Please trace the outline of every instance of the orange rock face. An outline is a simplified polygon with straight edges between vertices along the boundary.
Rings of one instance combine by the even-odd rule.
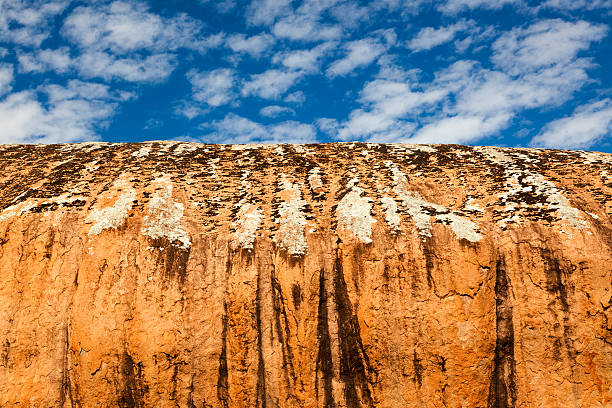
[[[612,407],[612,156],[600,153],[467,147],[357,144],[233,146],[161,143],[0,146],[0,347],[0,406],[5,407],[424,407]]]

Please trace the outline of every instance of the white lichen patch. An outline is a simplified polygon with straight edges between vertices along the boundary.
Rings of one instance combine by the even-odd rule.
[[[33,200],[27,200],[8,207],[0,213],[0,222],[7,220],[12,217],[22,215],[26,213],[33,208],[37,206],[37,201]]]
[[[385,212],[385,219],[387,223],[391,229],[391,234],[396,234],[400,229],[400,217],[398,213],[398,207],[395,201],[391,198],[387,196],[383,196],[381,199],[382,205]]]
[[[97,235],[106,229],[116,229],[123,225],[128,216],[128,212],[132,209],[133,203],[136,199],[136,191],[124,181],[120,179],[113,184],[113,190],[122,189],[122,193],[118,197],[112,206],[101,208],[97,208],[92,211],[86,219],[86,222],[94,222],[90,229],[88,235]]]
[[[180,155],[191,152],[197,150],[197,149],[199,145],[195,143],[182,143],[176,147],[173,151],[172,153],[175,155]]]
[[[239,203],[239,209],[236,217],[236,221],[232,223],[232,227],[234,230],[232,242],[234,249],[239,248],[251,250],[256,237],[256,232],[263,218],[263,214],[260,208],[253,204],[246,202],[242,203]]]
[[[463,210],[473,212],[477,212],[482,213],[484,212],[482,208],[476,203],[474,198],[473,197],[469,197],[466,201],[463,207]]]
[[[146,146],[136,151],[131,154],[132,156],[138,158],[145,157],[149,155],[151,151],[151,147]]]
[[[299,185],[290,182],[287,176],[282,174],[279,182],[281,190],[280,194],[281,202],[279,206],[279,217],[277,221],[279,227],[273,239],[291,255],[296,256],[304,255],[307,250],[307,243],[305,235],[305,228],[307,223],[306,216],[303,210],[307,204],[302,198],[302,196]]]
[[[476,224],[469,220],[454,213],[449,213],[445,214],[436,214],[436,218],[440,220],[449,225],[454,233],[458,238],[462,238],[467,240],[471,242],[477,242],[482,239],[482,235],[477,232],[477,228]]]
[[[404,209],[412,218],[416,226],[419,235],[424,240],[431,235],[432,228],[431,219],[433,213],[435,218],[450,226],[455,235],[461,239],[465,239],[471,242],[478,242],[483,237],[478,232],[478,228],[475,223],[441,205],[428,202],[417,192],[409,191],[408,186],[408,181],[405,174],[391,161],[386,161],[385,165],[389,168],[392,173],[394,184],[393,191],[401,202]]]
[[[174,245],[187,249],[191,246],[191,242],[187,232],[182,228],[181,221],[184,210],[184,204],[173,201],[172,194],[173,188],[172,183],[167,175],[164,175],[154,180],[153,184],[157,189],[153,195],[147,206],[142,230],[142,234],[153,239],[165,238]]]
[[[528,183],[532,184],[535,188],[535,193],[545,195],[550,209],[556,210],[557,214],[561,219],[566,221],[574,228],[580,230],[588,227],[588,225],[579,215],[579,209],[572,207],[568,199],[563,195],[563,191],[559,189],[550,181],[546,180],[544,176],[526,171],[527,175],[523,180]]]
[[[410,150],[414,151],[415,150],[428,153],[434,153],[438,151],[431,145],[419,144],[409,144],[395,143],[391,143],[393,144],[389,144],[389,146],[393,147],[394,150],[399,151],[406,151]]]
[[[310,187],[315,194],[318,194],[322,190],[324,186],[321,177],[321,169],[318,167],[316,167],[311,170],[310,171],[308,175],[308,179],[310,186]]]
[[[372,200],[366,197],[362,197],[363,189],[350,183],[350,190],[340,201],[337,206],[337,219],[339,228],[351,232],[352,235],[364,243],[371,243],[372,226],[376,221],[370,214],[372,206],[371,203]]]

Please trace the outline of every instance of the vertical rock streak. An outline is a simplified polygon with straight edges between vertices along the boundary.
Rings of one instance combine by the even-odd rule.
[[[489,394],[488,408],[511,408],[515,407],[517,393],[515,379],[514,332],[512,305],[512,301],[510,298],[510,283],[506,271],[506,267],[503,258],[497,260],[496,270],[495,293],[496,315],[496,344],[494,354],[493,369]]]

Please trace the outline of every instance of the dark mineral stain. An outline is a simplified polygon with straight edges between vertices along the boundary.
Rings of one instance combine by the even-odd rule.
[[[324,398],[323,403],[323,408],[335,408],[336,406],[333,396],[332,388],[333,370],[333,363],[331,351],[331,342],[329,330],[327,298],[328,297],[325,285],[325,272],[322,268],[319,273],[319,298],[317,322],[318,354],[317,352],[316,371],[315,376],[316,380],[315,385],[315,394],[318,401],[319,393],[318,385],[320,372],[323,385]]]
[[[503,258],[499,258],[496,267],[495,297],[496,303],[496,345],[494,355],[494,362],[489,391],[488,408],[514,408],[516,401],[515,368],[513,314],[510,296],[510,284],[505,267],[505,262]]]
[[[295,310],[299,309],[301,304],[302,298],[301,290],[299,284],[293,284],[292,287],[292,297]]]
[[[227,303],[224,301],[224,313],[222,323],[222,347],[219,359],[219,364],[217,386],[217,396],[223,408],[229,408],[229,393],[228,374],[227,351],[227,341],[228,319],[228,310]]]
[[[362,406],[373,407],[373,403],[370,392],[367,374],[369,360],[362,343],[359,324],[350,301],[342,267],[342,251],[338,249],[336,255],[334,278],[334,297],[338,314],[338,332],[340,352],[340,378],[344,384],[344,394],[346,402],[348,408],[357,408]]]
[[[416,385],[417,383],[420,388],[422,385],[423,372],[424,370],[423,366],[421,363],[421,359],[419,359],[416,349],[415,348],[413,356],[414,376],[413,380]]]
[[[144,398],[148,391],[148,387],[144,381],[143,374],[143,367],[141,362],[135,364],[130,354],[124,351],[119,357],[120,362],[119,371],[120,377],[122,381],[121,388],[117,390],[118,392],[118,406],[122,408],[145,407]]]
[[[184,284],[187,277],[187,264],[189,259],[191,247],[183,248],[172,243],[165,238],[157,238],[153,240],[153,246],[157,254],[158,264],[161,264],[163,269],[163,277],[168,280],[176,278],[181,286]]]
[[[256,302],[256,312],[257,341],[258,363],[257,375],[256,398],[256,408],[266,408],[266,400],[267,396],[266,392],[265,361],[263,355],[263,336],[261,314],[261,281],[262,277],[260,272],[257,279]]]

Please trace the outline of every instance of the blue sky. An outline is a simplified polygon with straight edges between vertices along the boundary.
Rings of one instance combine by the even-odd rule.
[[[612,47],[609,23],[612,19],[612,0],[441,0],[312,0],[88,1],[32,1],[0,0],[0,143],[59,143],[89,141],[136,142],[151,140],[182,140],[215,143],[302,143],[343,141],[439,143],[582,149],[612,152]]]

